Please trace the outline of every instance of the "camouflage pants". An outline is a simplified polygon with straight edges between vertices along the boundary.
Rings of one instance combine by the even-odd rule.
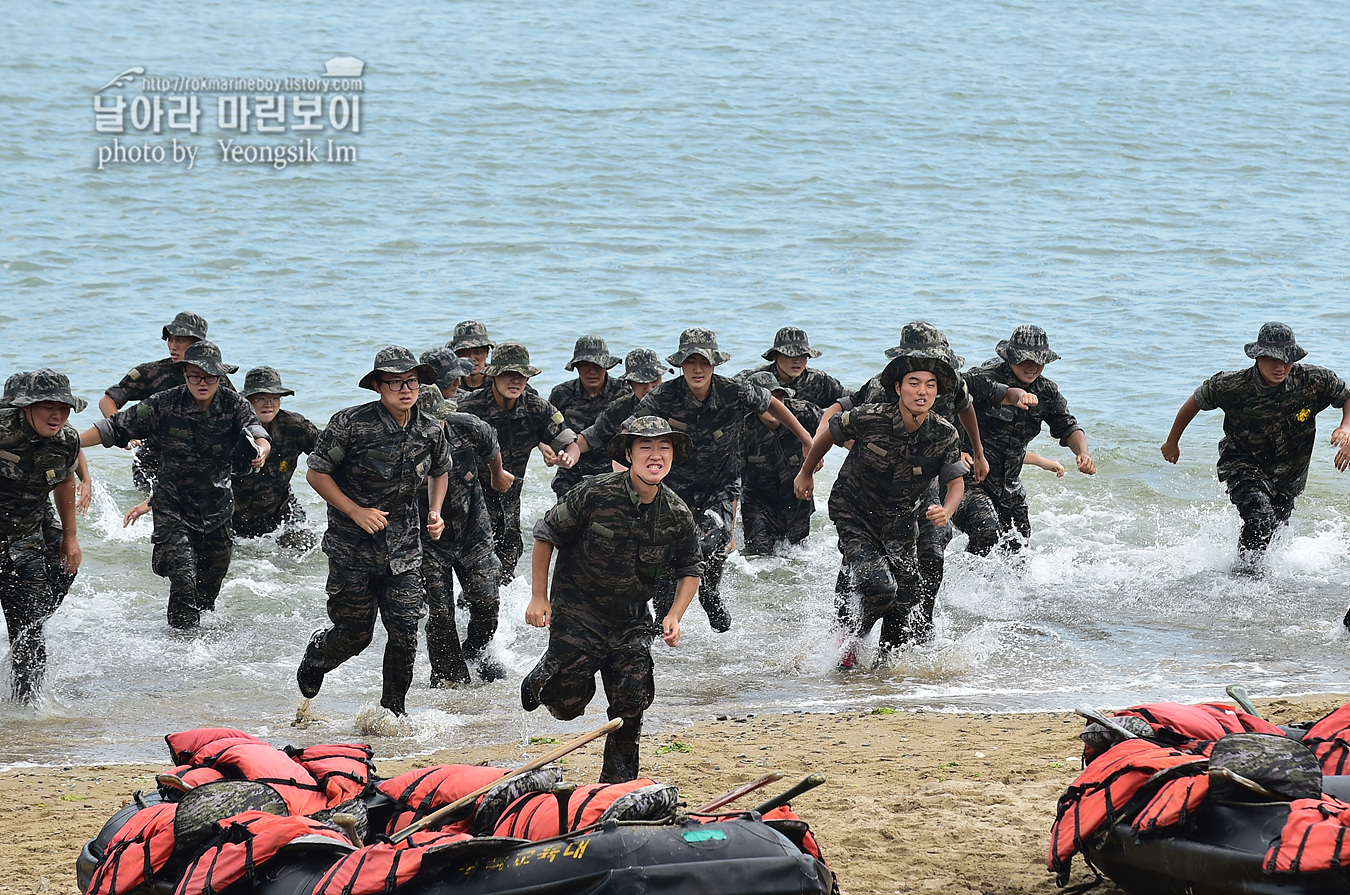
[[[926,513],[928,506],[941,503],[941,490],[936,480],[915,512],[915,521],[917,525],[917,555],[920,599],[916,609],[911,611],[904,620],[892,615],[884,616],[881,639],[885,644],[913,641],[923,642],[932,639],[936,597],[943,581],[945,569],[945,550],[953,535],[953,523],[938,527],[928,520]]]
[[[517,475],[512,486],[507,492],[499,492],[491,488],[484,488],[485,502],[491,522],[496,553],[501,563],[501,581],[504,585],[514,578],[516,566],[523,552],[523,543],[520,518],[521,512],[521,497],[525,475]]]
[[[727,556],[726,549],[732,536],[734,498],[723,495],[718,498],[697,502],[687,502],[693,515],[704,562],[704,569],[698,589],[698,600],[707,614],[711,628],[720,633],[729,630],[732,621],[721,595],[720,588]],[[672,575],[665,575],[658,582],[653,605],[659,619],[664,619],[673,605],[678,587],[678,579]]]
[[[148,440],[133,450],[131,470],[133,483],[136,488],[147,495],[151,493],[153,482],[161,461],[159,447]]]
[[[424,545],[422,571],[429,613],[425,633],[431,668],[431,687],[437,687],[444,683],[468,683],[470,679],[468,664],[481,659],[497,630],[499,617],[500,562],[486,538],[474,546],[466,545],[464,550],[448,550]],[[455,615],[454,579],[457,574],[470,615],[464,642],[459,641]]]
[[[54,508],[49,501],[44,510],[42,529],[47,555],[48,578],[57,606],[63,601],[77,575],[66,573],[61,567],[61,542],[64,530]]]
[[[1246,552],[1259,553],[1266,550],[1277,531],[1289,521],[1298,495],[1280,487],[1264,477],[1256,475],[1230,476],[1226,482],[1229,498],[1238,511],[1242,520],[1242,526],[1239,537],[1239,549]]]
[[[805,501],[772,493],[756,491],[746,488],[742,498],[740,509],[745,538],[742,552],[747,555],[762,555],[770,553],[781,540],[796,544],[806,539],[810,532],[811,517],[814,512],[814,501]]]
[[[919,625],[915,617],[921,614],[923,604],[916,549],[916,533],[912,528],[909,535],[882,541],[866,527],[850,517],[835,518],[842,563],[836,586],[836,612],[842,629],[863,638],[882,620],[882,647],[897,646],[917,635]]]
[[[22,702],[33,702],[37,697],[45,671],[47,658],[44,631],[45,622],[55,613],[65,595],[54,591],[49,570],[48,550],[41,528],[27,535],[0,540],[0,603],[3,607],[10,645],[11,687],[13,698]],[[59,569],[59,549],[56,562]]]
[[[201,611],[214,611],[217,598],[230,564],[233,546],[228,525],[223,525],[209,532],[201,532],[166,514],[155,512],[153,516],[154,528],[152,535],[152,570],[156,575],[170,579],[170,588],[167,612],[168,624],[177,629],[191,629],[199,624]]]
[[[596,693],[595,674],[599,672],[608,702],[608,718],[623,718],[623,727],[606,736],[600,783],[624,782],[639,777],[639,743],[643,714],[655,699],[651,646],[653,622],[643,609],[642,617],[617,625],[607,620],[553,615],[547,652],[522,682],[522,694],[529,694],[558,720],[571,720],[580,716]]]
[[[308,525],[307,514],[294,493],[288,492],[287,499],[275,507],[252,512],[236,504],[231,524],[232,534],[244,538],[260,537],[282,528],[276,540],[280,546],[301,551],[312,549],[318,542],[317,536]]]
[[[327,673],[361,652],[372,642],[377,614],[388,634],[383,661],[383,684],[381,705],[396,713],[404,714],[406,694],[411,685],[417,646],[418,621],[424,592],[421,576],[417,570],[396,574],[378,573],[368,566],[344,564],[330,557],[326,587],[328,616],[332,624],[312,638],[301,663]]]
[[[1010,552],[1018,552],[1030,537],[1031,531],[1028,506],[1024,495],[1018,496],[1003,495],[997,502],[987,489],[967,481],[964,495],[953,520],[957,528],[969,537],[966,552],[982,556],[988,555],[1003,537],[1007,536],[1005,547]]]

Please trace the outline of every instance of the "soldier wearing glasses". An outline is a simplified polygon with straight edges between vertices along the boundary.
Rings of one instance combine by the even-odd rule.
[[[250,462],[254,469],[263,467],[271,448],[269,437],[249,403],[235,391],[222,388],[222,378],[239,368],[223,362],[219,348],[210,341],[198,341],[188,346],[178,364],[187,383],[149,396],[136,405],[100,421],[80,435],[82,446],[126,447],[134,439],[154,439],[161,448],[149,505],[153,513],[152,570],[170,581],[167,621],[176,629],[196,628],[202,610],[213,610],[232,556],[231,525],[233,498],[230,482],[234,453],[242,432],[252,439],[258,455]]]
[[[318,695],[325,675],[369,646],[378,614],[388,633],[383,666],[382,707],[402,716],[416,657],[418,621],[424,594],[418,494],[430,486],[426,528],[432,539],[439,539],[446,525],[440,515],[447,490],[452,455],[439,422],[416,407],[420,388],[436,383],[436,369],[420,363],[408,349],[394,345],[378,352],[372,370],[360,379],[360,387],[378,392],[379,400],[338,411],[331,419],[308,458],[308,482],[328,504],[328,525],[322,547],[329,560],[327,611],[332,625],[314,634],[296,673],[300,693],[307,699]]]

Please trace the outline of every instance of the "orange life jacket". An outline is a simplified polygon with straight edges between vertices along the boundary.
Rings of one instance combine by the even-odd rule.
[[[238,739],[259,742],[264,742],[254,736],[243,731],[231,728],[199,728],[166,735],[165,739],[170,751],[171,761],[179,765],[192,764],[195,753],[200,749],[218,741]]]
[[[828,866],[808,825],[798,817],[789,805],[783,805],[761,816],[762,820],[786,836],[805,852]]]
[[[303,836],[318,835],[346,845],[348,841],[342,833],[314,820],[304,817],[282,817],[257,811],[247,811],[218,822],[222,832],[220,843],[207,849],[190,864],[175,891],[175,895],[209,895],[223,892],[230,886],[242,880],[253,882],[258,879],[258,871],[285,845]]]
[[[197,749],[193,754],[193,765],[219,771],[226,779],[242,779],[265,783],[274,787],[283,797],[291,815],[309,815],[329,807],[329,800],[325,786],[317,781],[305,768],[271,745],[255,739],[223,739]]]
[[[1067,884],[1072,856],[1081,849],[1083,842],[1108,823],[1114,823],[1123,817],[1127,806],[1138,794],[1154,773],[1183,764],[1202,761],[1202,756],[1154,744],[1144,739],[1130,739],[1116,744],[1090,763],[1059,799],[1056,819],[1052,828],[1047,865],[1056,873],[1061,886]]]
[[[1115,717],[1132,716],[1144,720],[1154,729],[1156,737],[1166,745],[1189,747],[1193,743],[1212,742],[1230,733],[1255,732],[1284,736],[1284,732],[1276,725],[1242,711],[1236,707],[1218,703],[1194,705],[1167,702],[1135,706],[1114,712]],[[1090,761],[1094,756],[1087,756]]]
[[[384,895],[413,880],[421,870],[423,858],[427,850],[434,846],[474,839],[470,834],[441,831],[421,831],[398,843],[383,842],[361,848],[341,858],[325,875],[313,891],[312,895]]]
[[[530,793],[515,800],[502,814],[493,831],[494,836],[541,841],[597,823],[607,809],[620,797],[635,790],[655,784],[651,779],[638,779],[621,783],[578,786],[569,799],[568,808],[567,831],[560,830],[557,800],[552,793]]]
[[[511,773],[504,769],[480,766],[450,765],[439,765],[415,770],[377,783],[377,789],[398,802],[400,807],[389,823],[387,833],[391,835],[443,807]],[[442,830],[460,833],[470,832],[473,811],[465,811],[463,816],[441,826]]]
[[[1320,799],[1302,799],[1293,801],[1278,842],[1272,845],[1265,858],[1264,869],[1269,872],[1317,872],[1343,867],[1342,858],[1350,859],[1347,837],[1350,826],[1350,804],[1325,795]]]
[[[1209,791],[1209,777],[1203,768],[1198,764],[1186,769],[1183,775],[1166,780],[1142,810],[1135,817],[1130,826],[1137,832],[1143,834],[1149,833],[1185,822],[1206,798]]]
[[[172,856],[175,846],[173,823],[177,807],[177,803],[158,803],[135,812],[109,841],[103,858],[92,876],[86,895],[123,895],[155,881],[156,874],[163,869]]]
[[[1350,703],[1329,714],[1310,727],[1301,740],[1314,754],[1320,760],[1324,775],[1344,775],[1350,762]]]
[[[311,746],[300,750],[289,746],[284,750],[288,756],[307,770],[325,789],[329,807],[363,795],[370,783],[374,772],[373,749],[367,744],[326,744]]]

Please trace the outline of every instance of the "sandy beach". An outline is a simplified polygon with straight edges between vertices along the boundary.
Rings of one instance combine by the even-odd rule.
[[[874,711],[729,717],[673,731],[648,732],[643,741],[644,774],[679,786],[684,800],[693,804],[776,768],[786,778],[765,791],[772,794],[810,773],[824,773],[828,783],[798,799],[793,806],[812,826],[847,895],[887,895],[898,892],[940,892],[948,895],[1057,892],[1043,862],[1058,793],[1079,773],[1081,719],[1069,712],[1004,715]],[[136,789],[154,789],[153,775],[166,768],[146,765],[16,769],[0,774],[0,869],[0,895],[75,894],[74,861],[82,845]],[[468,750],[449,750],[407,761],[381,760],[375,738],[377,768],[382,777],[434,763],[492,763],[510,767],[555,747],[541,743],[522,750],[520,743]],[[1278,722],[1317,718],[1349,700],[1350,696],[1329,695],[1257,702],[1265,716]],[[600,749],[591,745],[565,759],[566,779],[590,783],[598,775]],[[1074,882],[1090,879],[1079,863],[1075,867]]]

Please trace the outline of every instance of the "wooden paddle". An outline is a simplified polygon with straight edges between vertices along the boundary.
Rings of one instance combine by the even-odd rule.
[[[706,814],[711,813],[736,800],[771,783],[777,782],[784,776],[781,772],[775,771],[737,787],[691,810],[690,814]]]
[[[391,835],[389,840],[395,844],[405,840],[415,833],[431,827],[460,810],[472,804],[481,796],[500,785],[546,765],[570,753],[596,739],[619,729],[623,723],[622,718],[614,718],[604,725],[589,732],[568,743],[561,746],[443,807]]]

